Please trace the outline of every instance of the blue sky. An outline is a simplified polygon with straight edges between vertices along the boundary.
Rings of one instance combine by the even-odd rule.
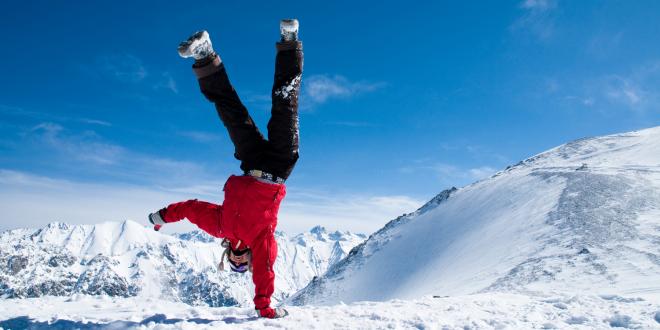
[[[219,202],[223,180],[238,169],[232,146],[211,105],[200,94],[188,60],[180,59],[175,50],[179,41],[198,29],[208,30],[238,92],[262,130],[267,122],[279,18],[298,17],[305,51],[305,68],[301,106],[301,158],[288,184],[289,193],[280,215],[280,228],[293,233],[320,224],[330,228],[370,232],[396,215],[412,210],[445,188],[466,185],[530,156],[573,139],[651,127],[660,124],[660,42],[660,4],[656,1],[573,1],[529,0],[468,2],[427,1],[405,4],[400,1],[361,2],[357,1],[217,2],[188,3],[103,1],[59,3],[48,1],[29,1],[5,3],[0,14],[0,41],[4,46],[0,58],[0,207],[8,211],[0,229],[41,225],[54,220],[82,223],[129,219],[143,221],[146,213],[176,200],[196,197]]]

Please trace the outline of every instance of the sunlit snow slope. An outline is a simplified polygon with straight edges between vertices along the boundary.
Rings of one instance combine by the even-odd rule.
[[[660,127],[640,131],[579,140],[560,146],[516,164],[487,179],[457,190],[447,190],[416,212],[394,220],[353,250],[346,259],[332,267],[324,276],[313,281],[289,300],[296,304],[328,304],[367,300],[383,301],[394,298],[407,299],[428,295],[446,296],[494,291],[526,293],[569,293],[618,294],[643,296],[660,294]]]

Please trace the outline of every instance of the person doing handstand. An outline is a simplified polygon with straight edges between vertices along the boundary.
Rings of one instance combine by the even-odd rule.
[[[225,249],[220,265],[223,269],[225,255],[232,271],[243,273],[251,270],[255,289],[254,305],[261,317],[276,318],[288,315],[287,311],[281,308],[273,309],[270,305],[274,287],[275,274],[273,269],[277,254],[277,244],[274,236],[280,204],[286,194],[285,181],[290,175],[299,157],[299,135],[298,102],[303,66],[302,42],[298,40],[298,20],[289,19],[280,21],[281,40],[275,44],[277,50],[272,98],[271,117],[267,125],[268,133],[267,139],[262,135],[228,79],[224,64],[219,56],[214,51],[207,31],[197,32],[179,45],[178,52],[184,58],[195,58],[193,68],[203,95],[214,104],[221,121],[227,129],[235,148],[234,156],[241,162],[242,175],[230,175],[224,186],[224,200],[221,205],[197,200],[190,200],[171,204],[149,215],[149,220],[157,231],[164,224],[187,219],[212,236],[222,238]]]

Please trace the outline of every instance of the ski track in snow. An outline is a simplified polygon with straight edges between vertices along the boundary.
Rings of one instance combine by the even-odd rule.
[[[152,299],[95,297],[82,295],[75,295],[71,297],[46,297],[1,301],[0,329],[39,329],[43,328],[76,329],[262,329],[267,328],[290,329],[511,329],[606,329],[613,327],[636,329],[647,329],[660,328],[660,306],[657,301],[653,302],[640,298],[626,298],[619,296],[534,296],[505,293],[486,293],[482,294],[439,298],[429,297],[413,300],[394,300],[382,302],[361,302],[331,306],[288,307],[291,314],[285,318],[273,320],[257,318],[255,312],[249,308],[225,307],[221,308],[195,307],[184,304]]]

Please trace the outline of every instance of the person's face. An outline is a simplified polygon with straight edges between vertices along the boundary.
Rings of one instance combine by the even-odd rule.
[[[229,259],[233,261],[235,264],[239,264],[246,263],[248,260],[248,253],[246,253],[240,256],[236,256],[232,253],[230,251],[229,258]]]

